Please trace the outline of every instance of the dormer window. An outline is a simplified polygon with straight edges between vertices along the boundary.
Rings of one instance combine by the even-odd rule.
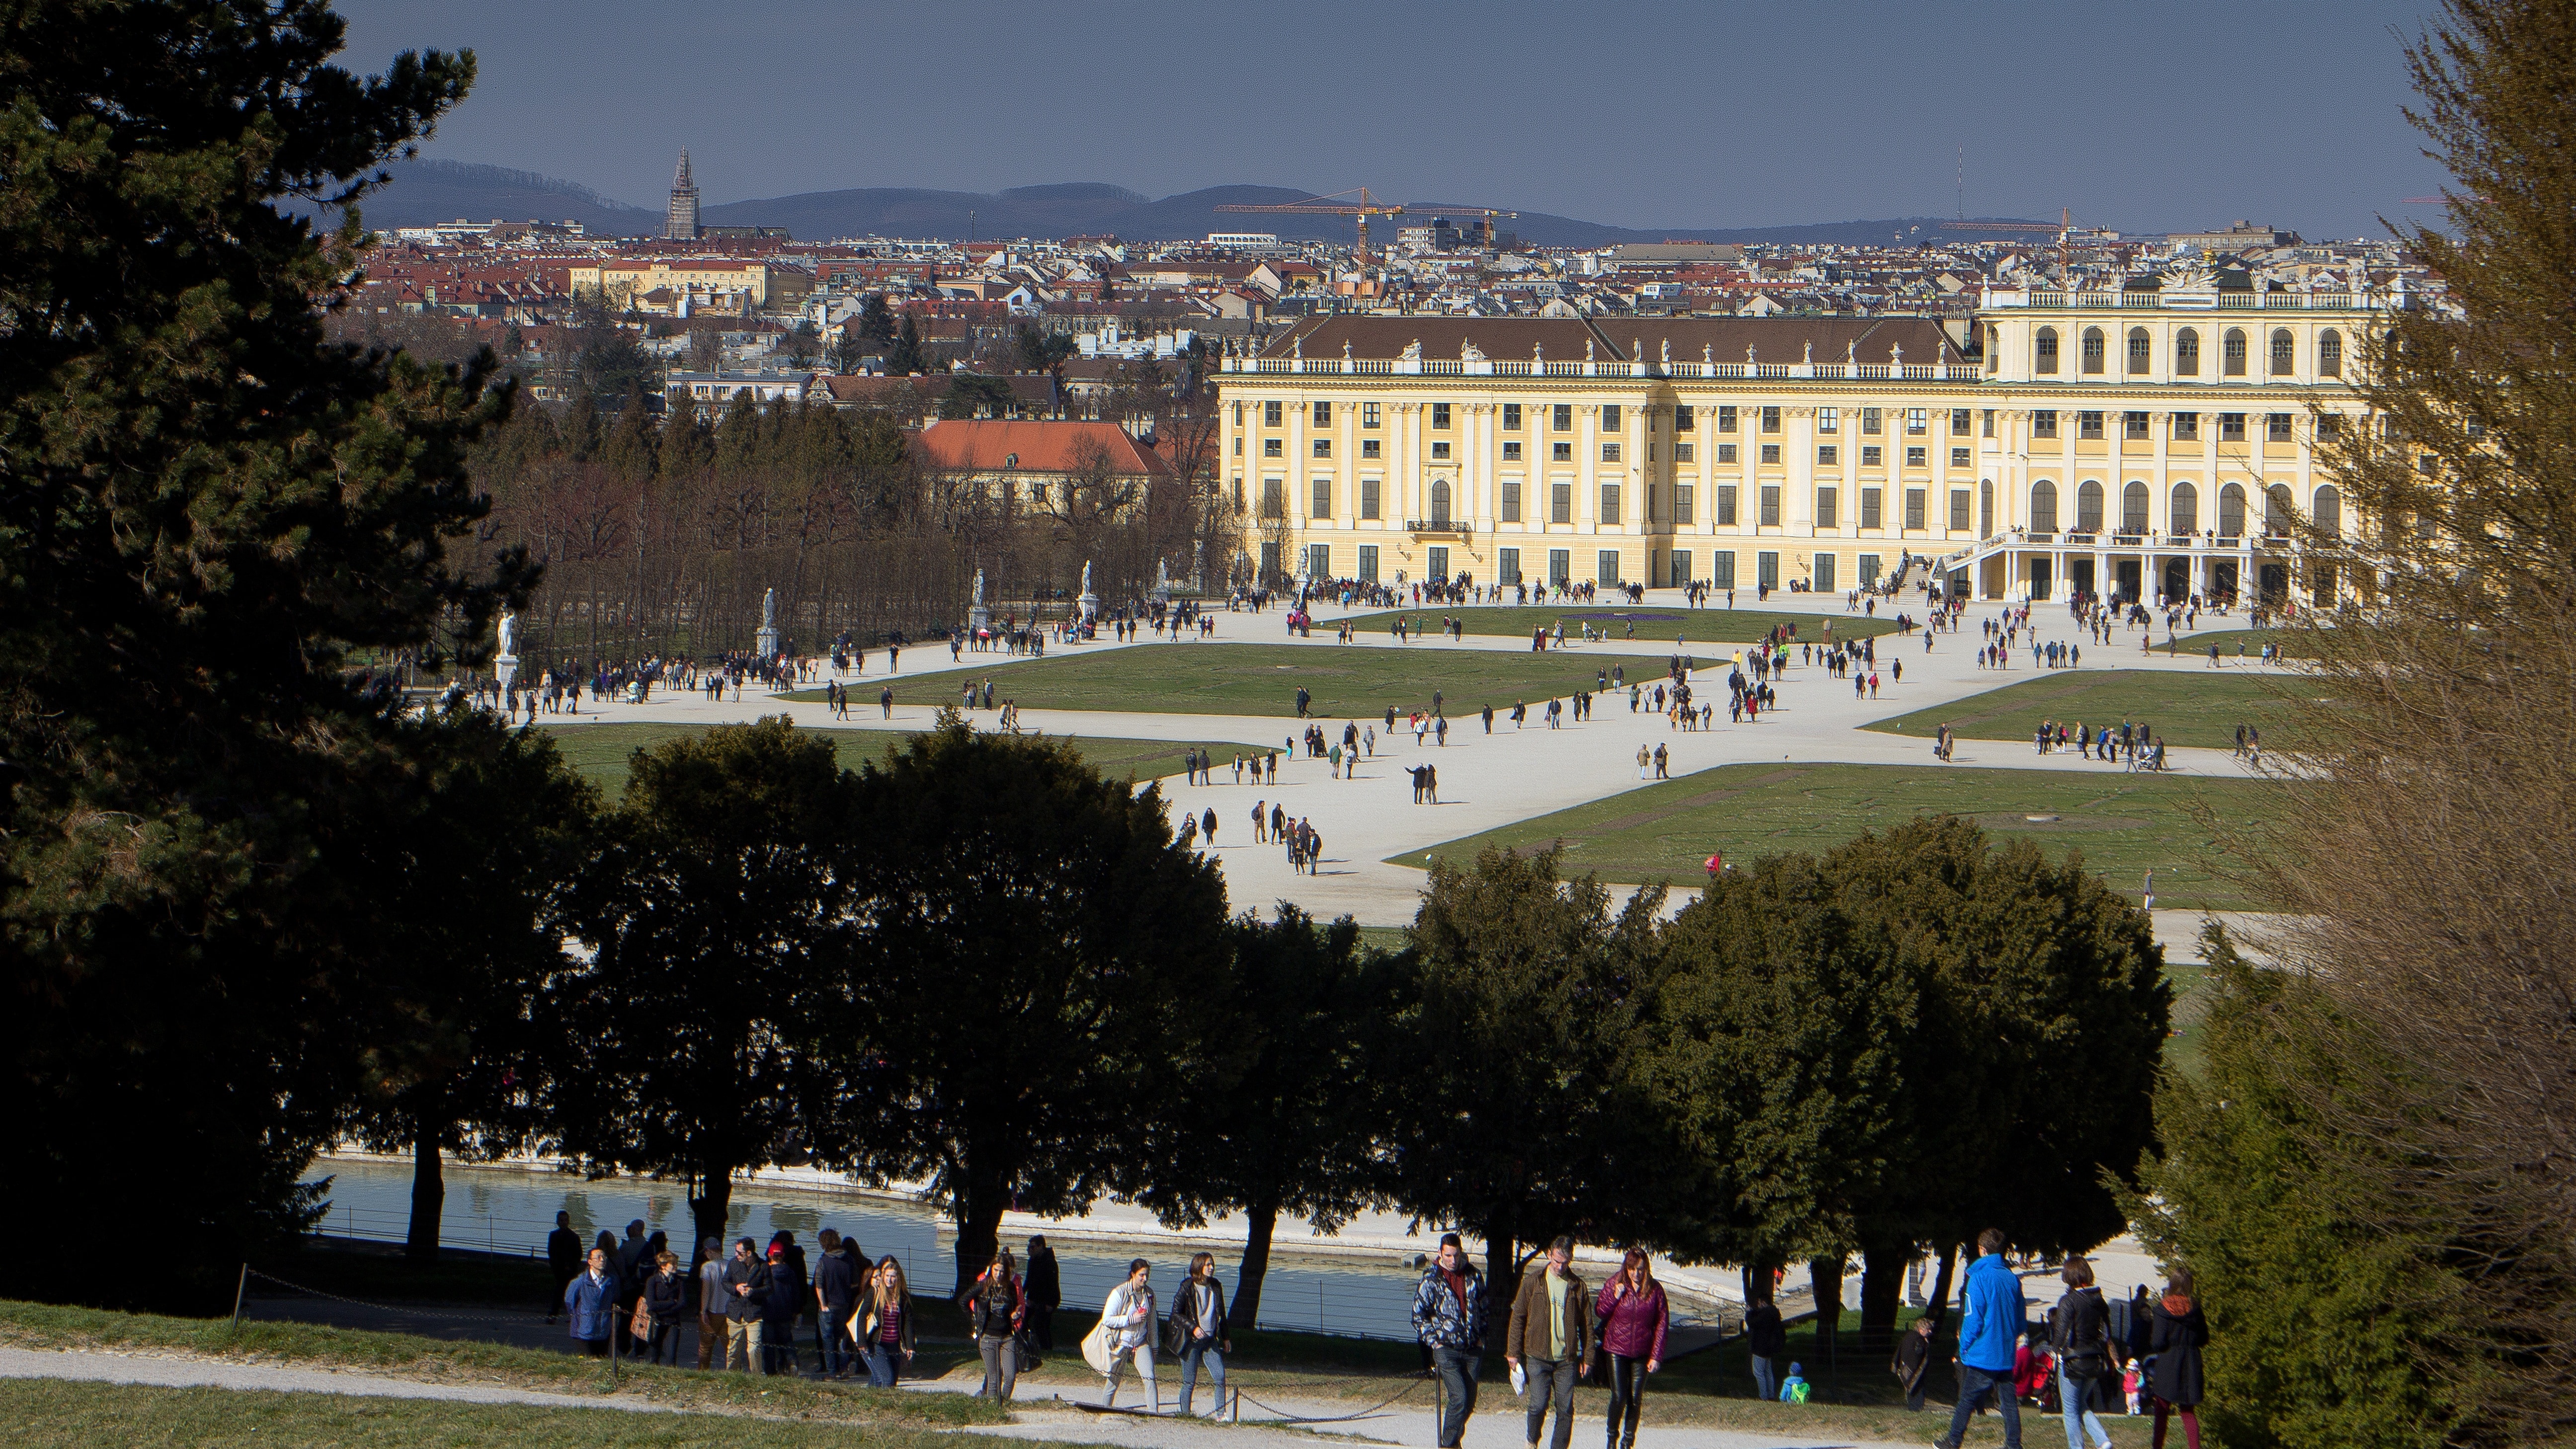
[[[1015,469],[1018,464],[1018,457],[1016,453],[1006,454],[1004,465],[1006,469]]]

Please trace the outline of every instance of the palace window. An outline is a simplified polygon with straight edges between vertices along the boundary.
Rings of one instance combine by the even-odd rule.
[[[1268,401],[1263,404],[1265,426],[1278,427],[1283,425],[1283,404],[1279,401]]]
[[[1573,462],[1572,447],[1571,442],[1557,442],[1552,444],[1551,456],[1553,462]]]
[[[1330,458],[1332,439],[1319,437],[1312,440],[1312,456],[1319,458]]]
[[[2197,490],[2190,482],[2180,482],[2173,487],[2170,503],[2170,532],[2179,536],[2188,536],[2197,532]]]
[[[1676,432],[1687,432],[1695,430],[1696,409],[1693,405],[1676,404],[1674,418]]]
[[[1817,411],[1817,432],[1824,434],[1837,433],[1839,424],[1838,409],[1834,407],[1820,407]]]
[[[1433,403],[1431,427],[1435,430],[1448,430],[1451,426],[1451,404],[1443,403]]]
[[[2293,333],[2288,328],[2276,328],[2270,337],[2270,373],[2274,376],[2289,376],[2295,372],[2295,341]]]
[[[2150,335],[2144,327],[2132,327],[2127,334],[2127,372],[2132,375],[2144,375],[2150,371],[2152,345]]]
[[[2294,441],[2292,414],[2276,412],[2267,415],[2267,442],[2286,443]]]
[[[2320,333],[2318,343],[2317,373],[2324,377],[2337,377],[2341,376],[2343,344],[2338,330],[2329,328]]]
[[[1764,485],[1760,491],[1758,526],[1778,526],[1780,522],[1780,488],[1776,485]]]
[[[2150,490],[2143,481],[2133,480],[2124,487],[2121,533],[2141,536],[2150,530]]]
[[[2032,437],[2037,438],[2054,438],[2058,437],[2057,426],[2057,413],[2054,409],[2034,410],[2032,417]]]
[[[1507,403],[1502,405],[1501,414],[1502,419],[1501,426],[1503,431],[1519,431],[1522,426],[1522,406],[1517,403]]]
[[[1679,463],[1689,463],[1694,461],[1695,445],[1690,442],[1678,442],[1675,447],[1675,461]]]
[[[1953,489],[1950,494],[1948,529],[1952,531],[1965,532],[1970,529],[1971,521],[1970,491],[1964,489]]]
[[[1551,487],[1551,522],[1563,524],[1572,522],[1571,509],[1572,484],[1558,483]]]
[[[1284,457],[1284,447],[1283,440],[1276,438],[1264,438],[1263,443],[1263,456],[1270,458]]]
[[[1713,520],[1717,525],[1732,527],[1738,523],[1737,504],[1737,488],[1732,485],[1720,485],[1716,491],[1716,512]]]
[[[2146,440],[2150,438],[2149,425],[2149,414],[2143,411],[2132,410],[2124,412],[2124,439],[2135,440]]]
[[[1906,450],[1905,466],[1909,468],[1923,468],[1927,466],[1927,448],[1923,446],[1909,446]]]
[[[1362,439],[1361,445],[1362,451],[1361,457],[1365,460],[1379,459],[1381,455],[1381,440],[1373,439]]]
[[[2105,356],[2105,340],[2100,328],[2088,327],[2083,332],[2081,338],[2081,371],[2089,375],[2103,373]]]
[[[1326,479],[1316,479],[1312,485],[1312,504],[1310,516],[1317,519],[1329,519],[1332,515],[1332,482]]]
[[[1331,426],[1332,419],[1331,414],[1332,406],[1329,401],[1315,401],[1311,407],[1312,425],[1321,428]]]
[[[1878,529],[1882,527],[1882,489],[1866,487],[1860,490],[1860,508],[1859,527],[1866,529]]]
[[[1873,444],[1864,444],[1861,450],[1861,466],[1865,468],[1883,467],[1883,446]]]
[[[1373,402],[1368,402],[1361,405],[1361,421],[1364,428],[1374,429],[1381,425],[1380,404]]]
[[[1873,407],[1866,407],[1860,410],[1861,420],[1860,430],[1864,436],[1875,436],[1880,434],[1882,429],[1882,416],[1881,409]]]
[[[1765,444],[1761,446],[1760,463],[1766,465],[1778,465],[1781,460],[1780,444]]]
[[[1551,430],[1557,432],[1571,431],[1573,427],[1573,407],[1568,404],[1558,404],[1552,406],[1551,423]]]
[[[1950,449],[1950,463],[1951,467],[1964,468],[1971,466],[1971,449],[1964,446],[1957,446]]]
[[[1673,490],[1674,506],[1674,523],[1681,525],[1692,524],[1695,499],[1695,486],[1688,484],[1677,484]]]
[[[1906,416],[1906,434],[1920,436],[1928,433],[1928,410],[1920,408],[1909,409]]]
[[[1911,530],[1923,530],[1926,526],[1926,489],[1908,489],[1905,493],[1905,509],[1904,528]]]
[[[2053,375],[2057,373],[2059,349],[2057,332],[2052,327],[2041,327],[2035,333],[2035,372],[2042,375]]]
[[[1815,501],[1815,519],[1817,526],[1827,528],[1838,527],[1837,500],[1838,489],[1831,487],[1821,487],[1816,490]]]
[[[1434,460],[1448,460],[1451,455],[1451,444],[1446,441],[1433,441],[1431,445],[1431,455]]]
[[[2036,480],[2031,486],[2029,510],[2029,528],[2033,533],[2054,534],[2057,530],[2057,490],[2052,480]]]
[[[1715,431],[1731,433],[1738,430],[1738,408],[1733,405],[1720,405],[1717,409]]]
[[[1617,442],[1606,442],[1601,445],[1601,461],[1608,463],[1615,463],[1621,461],[1621,444]]]
[[[1516,480],[1505,480],[1500,486],[1501,522],[1521,522],[1521,506],[1522,484]]]
[[[2219,413],[2220,433],[2220,442],[2246,442],[2245,422],[2246,414],[2239,412]]]
[[[1765,433],[1777,433],[1781,431],[1782,409],[1777,406],[1766,406],[1761,409],[1761,431]]]
[[[1601,431],[1608,433],[1619,432],[1622,427],[1622,410],[1619,404],[1604,404],[1601,408]]]
[[[2323,413],[2318,416],[2316,428],[2318,441],[2323,442],[2339,439],[2342,434],[2342,415],[2333,413]]]
[[[2104,490],[2098,480],[2085,480],[2077,487],[2075,531],[2088,534],[2097,533],[2101,530],[2103,518]]]
[[[2177,376],[2197,376],[2199,371],[2199,336],[2196,329],[2184,328],[2175,336],[2174,371]]]
[[[1622,521],[1620,484],[1602,484],[1599,489],[1600,508],[1599,521],[1606,523],[1617,523]]]
[[[2316,527],[2327,532],[2340,532],[2340,492],[2332,485],[2321,485],[2315,490],[2312,520]]]
[[[2199,437],[2199,415],[2195,412],[2178,412],[2173,415],[2172,424],[2172,438],[2177,441],[2196,441]]]
[[[1717,462],[1721,464],[1734,464],[1738,462],[1737,444],[1731,443],[1723,443],[1718,446]]]
[[[1517,440],[1509,440],[1502,443],[1504,461],[1522,461],[1522,443]]]
[[[1361,480],[1359,485],[1360,495],[1359,517],[1366,520],[1378,520],[1381,516],[1381,481],[1373,478]]]
[[[2104,438],[2104,414],[2097,410],[2082,410],[2077,413],[2079,439],[2098,440]]]
[[[1955,408],[1950,411],[1950,432],[1955,436],[1966,436],[1970,430],[1970,409]]]
[[[1817,463],[1821,466],[1838,466],[1838,446],[1831,444],[1819,445],[1817,452]]]
[[[2241,329],[2230,328],[2224,334],[2222,340],[2222,371],[2224,376],[2244,376],[2247,370],[2247,338]]]

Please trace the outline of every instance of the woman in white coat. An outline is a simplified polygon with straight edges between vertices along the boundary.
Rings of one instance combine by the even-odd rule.
[[[1160,1412],[1159,1387],[1155,1376],[1154,1341],[1157,1318],[1154,1295],[1150,1282],[1150,1263],[1140,1258],[1131,1262],[1129,1276],[1108,1293],[1103,1306],[1100,1329],[1106,1352],[1103,1407],[1113,1406],[1123,1364],[1131,1354],[1149,1393],[1149,1404],[1153,1412]]]

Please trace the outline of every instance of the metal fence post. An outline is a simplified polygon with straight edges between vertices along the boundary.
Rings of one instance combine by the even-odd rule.
[[[241,1266],[240,1274],[237,1283],[236,1303],[232,1317],[231,1332],[237,1336],[245,1297],[248,1268],[245,1261]]]

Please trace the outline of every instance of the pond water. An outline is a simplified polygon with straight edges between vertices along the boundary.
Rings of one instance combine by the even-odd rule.
[[[556,1213],[565,1211],[586,1245],[604,1228],[623,1238],[625,1225],[636,1218],[669,1235],[682,1255],[693,1228],[685,1193],[673,1185],[625,1179],[588,1182],[577,1175],[512,1167],[449,1166],[442,1210],[441,1241],[448,1246],[541,1256]],[[729,1206],[726,1238],[751,1236],[765,1243],[775,1230],[788,1230],[809,1249],[826,1225],[856,1239],[872,1259],[894,1255],[917,1291],[940,1292],[953,1280],[954,1231],[929,1208],[757,1182],[736,1184]],[[1263,1291],[1260,1326],[1382,1338],[1410,1338],[1409,1310],[1417,1275],[1388,1254],[1383,1261],[1286,1256],[1274,1250]],[[405,1163],[330,1159],[317,1165],[313,1176],[330,1175],[329,1207],[316,1231],[334,1236],[401,1242],[407,1234],[412,1170]],[[1154,1262],[1153,1282],[1166,1301],[1184,1275],[1188,1255],[1181,1250],[1056,1241],[1065,1306],[1089,1310],[1100,1303],[1138,1255]],[[1239,1254],[1216,1249],[1218,1274],[1230,1287],[1236,1283]],[[1022,1255],[1025,1242],[1005,1237],[1005,1245]]]

